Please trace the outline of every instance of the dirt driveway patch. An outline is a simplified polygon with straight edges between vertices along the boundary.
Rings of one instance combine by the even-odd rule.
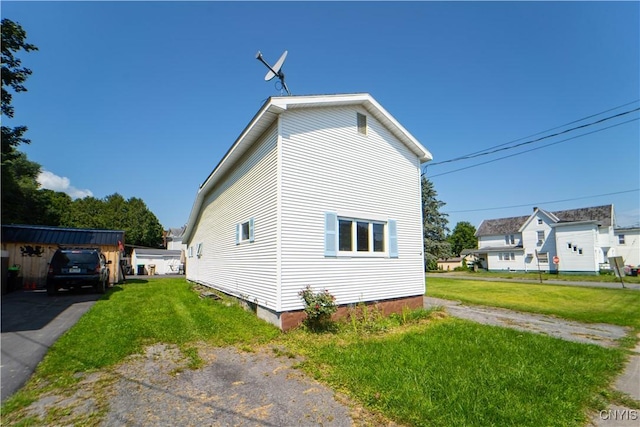
[[[203,366],[194,370],[188,368],[189,360],[176,346],[157,344],[146,348],[143,354],[130,356],[117,366],[102,371],[84,375],[72,395],[44,394],[26,410],[27,414],[45,420],[49,414],[55,414],[56,424],[69,425],[132,426],[347,426],[361,425],[398,426],[379,415],[366,410],[309,377],[294,367],[299,359],[276,355],[270,348],[263,348],[250,352],[244,352],[232,347],[216,347],[200,346],[199,355],[204,361]]]
[[[462,305],[459,301],[454,301],[430,297],[425,297],[424,301],[425,308],[438,306],[445,307],[450,315],[484,324],[507,327],[524,331],[538,333],[547,335],[565,340],[598,345],[606,347],[618,347],[617,340],[626,336],[632,329],[624,327],[606,324],[587,324],[539,314],[520,312],[506,309],[491,307]]]

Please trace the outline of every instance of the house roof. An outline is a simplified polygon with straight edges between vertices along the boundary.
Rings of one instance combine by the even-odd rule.
[[[534,217],[537,212],[542,212],[557,224],[596,221],[602,226],[608,227],[614,223],[613,212],[613,204],[599,206],[573,209],[552,212],[536,208],[534,208],[534,213],[528,216],[523,216],[495,219],[483,220],[476,233],[476,236],[503,235],[517,233],[528,221]]]
[[[16,225],[2,225],[2,242],[55,244],[62,245],[94,245],[117,246],[119,242],[124,243],[124,231],[114,230],[82,229],[54,227],[48,226]]]
[[[164,256],[181,257],[181,251],[179,250],[151,249],[143,248],[136,248],[134,250],[137,256]]]
[[[316,95],[299,96],[270,97],[256,114],[204,182],[199,187],[189,218],[183,238],[185,242],[189,240],[205,195],[242,157],[269,127],[275,123],[280,114],[288,110],[323,107],[335,107],[351,105],[361,106],[388,129],[391,133],[408,147],[423,163],[432,160],[432,154],[423,146],[368,93],[357,93],[355,94]]]
[[[183,236],[186,229],[186,225],[180,228],[169,228],[166,233],[166,237],[171,238],[176,238],[181,237]]]

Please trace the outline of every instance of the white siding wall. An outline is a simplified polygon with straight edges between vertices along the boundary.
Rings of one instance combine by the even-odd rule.
[[[281,273],[282,311],[303,308],[297,293],[308,284],[317,290],[327,289],[336,297],[339,304],[353,303],[424,294],[425,289],[422,238],[420,182],[420,166],[417,157],[378,123],[363,108],[340,108],[288,111],[281,116],[282,147],[281,254],[282,258]],[[399,258],[377,257],[324,257],[324,216],[325,212],[335,212],[340,216],[353,216],[363,219],[378,220],[397,219]],[[367,115],[368,132],[366,136],[357,133],[356,112]]]
[[[599,259],[598,254],[603,253],[597,244],[598,238],[597,226],[590,224],[577,224],[558,227],[556,229],[556,237],[558,249],[557,255],[560,259],[559,269],[562,274],[563,271],[574,272],[599,272]],[[582,248],[582,254],[579,253]],[[571,243],[571,248],[568,247]]]
[[[189,246],[193,247],[193,255],[187,258],[187,279],[211,286],[271,309],[276,309],[277,303],[277,128],[274,124],[245,156],[243,163],[235,167],[230,175],[221,180],[205,199]],[[250,219],[254,218],[255,241],[236,244],[236,225]],[[202,242],[202,257],[196,256],[196,245]]]
[[[616,230],[613,245],[615,248],[616,255],[622,256],[626,265],[636,266],[640,265],[640,229],[628,229],[624,230]],[[619,235],[624,235],[624,244],[619,244]]]
[[[548,262],[540,262],[540,269],[544,271],[554,270],[555,267],[552,261],[553,256],[556,254],[555,231],[550,225],[552,223],[546,215],[539,214],[526,224],[522,232],[522,239],[525,254],[533,254],[533,256],[525,260],[530,261],[527,265],[527,270],[538,269],[538,261],[535,255],[536,250],[540,253],[548,253]],[[538,246],[538,232],[543,230],[544,234],[543,244]],[[538,224],[538,219],[542,219],[542,224]]]

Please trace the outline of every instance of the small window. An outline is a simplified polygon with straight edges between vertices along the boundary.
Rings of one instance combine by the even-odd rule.
[[[572,243],[568,243],[567,245],[568,249],[572,249]]]
[[[196,247],[196,255],[198,258],[202,256],[202,243],[198,243]]]
[[[512,233],[511,235],[505,235],[505,242],[507,245],[511,244],[511,245],[515,244],[515,237]]]
[[[193,246],[189,246],[188,249],[188,257],[191,258],[193,257]]]
[[[581,256],[583,254],[583,250],[580,248],[579,250],[578,248],[578,252]]]
[[[339,219],[339,228],[338,232],[339,236],[339,251],[352,251],[352,220],[345,220]]]
[[[243,242],[254,242],[254,218],[251,218],[247,221],[242,223],[236,224],[236,244],[239,244]]]
[[[357,113],[357,125],[358,133],[362,134],[363,135],[367,135],[367,118],[364,114]]]
[[[578,248],[576,247],[578,246],[573,246],[573,251],[576,252]]]
[[[541,225],[543,224],[543,220],[539,218],[537,220],[537,224]]]
[[[357,251],[361,252],[365,252],[369,251],[369,222],[357,222]]]
[[[384,252],[384,224],[376,223],[372,223],[373,231],[373,252]]]
[[[618,241],[620,245],[624,245],[625,243],[625,236],[624,234],[620,234],[619,236],[618,234]]]
[[[548,253],[538,253],[538,261],[541,263],[548,263]]]
[[[537,245],[539,246],[543,244],[545,236],[545,232],[543,231],[538,231],[537,234],[537,241],[538,239]]]

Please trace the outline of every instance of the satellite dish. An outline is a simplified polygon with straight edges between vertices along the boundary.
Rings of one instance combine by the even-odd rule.
[[[278,60],[272,68],[264,59],[260,51],[258,51],[256,55],[256,59],[263,63],[269,70],[265,76],[265,81],[271,81],[276,75],[279,79],[281,84],[281,89],[284,89],[288,95],[292,95],[291,94],[285,82],[285,76],[282,70],[283,65],[289,51],[285,51]]]

